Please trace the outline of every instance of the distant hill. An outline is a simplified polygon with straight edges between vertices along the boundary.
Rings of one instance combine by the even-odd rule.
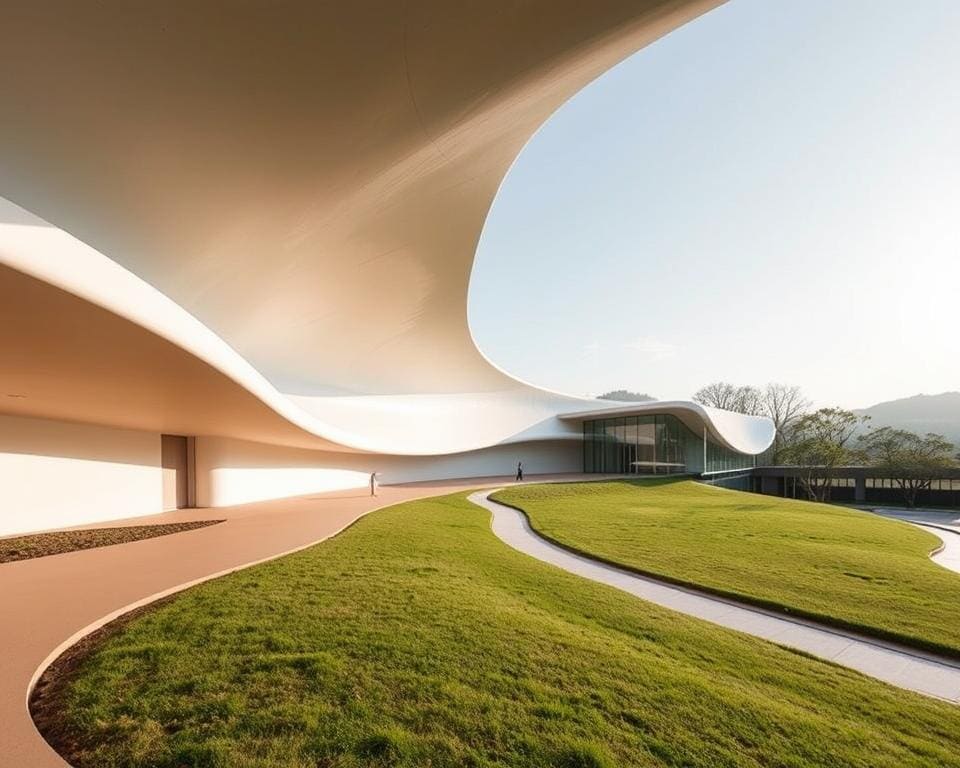
[[[656,400],[647,394],[633,392],[621,389],[605,393],[597,397],[597,399],[631,402],[642,402]]]
[[[869,426],[874,428],[885,426],[908,430],[920,434],[931,432],[941,434],[960,448],[960,392],[948,392],[935,395],[919,395],[881,403],[854,412],[871,416]]]

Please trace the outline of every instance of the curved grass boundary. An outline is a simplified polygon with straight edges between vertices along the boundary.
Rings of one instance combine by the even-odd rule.
[[[37,729],[47,743],[72,767],[80,748],[75,736],[65,725],[63,716],[64,700],[68,687],[79,671],[84,661],[112,637],[120,633],[134,620],[159,608],[183,593],[212,581],[307,550],[341,534],[358,523],[365,516],[399,504],[386,504],[365,511],[343,526],[323,537],[281,552],[192,580],[153,594],[115,610],[79,630],[54,649],[37,668],[32,677],[26,691],[26,705]],[[432,497],[426,495],[400,504],[409,503]]]
[[[614,589],[596,585],[515,552],[492,536],[488,515],[458,495],[396,505],[364,519],[325,544],[199,586],[134,618],[78,665],[78,679],[67,685],[67,714],[87,730],[78,767],[120,768],[138,765],[249,768],[359,765],[600,768],[617,765],[762,766],[960,766],[960,709],[887,686],[844,669],[645,604]]]
[[[47,532],[14,536],[0,539],[0,564],[15,562],[66,553],[122,544],[199,529],[224,522],[222,519],[175,523],[94,528]]]
[[[362,512],[350,522],[329,534],[296,547],[191,580],[154,593],[119,608],[84,626],[53,649],[44,659],[34,672],[25,691],[25,703],[32,716],[35,697],[40,681],[49,673],[48,685],[53,685],[57,662],[62,659],[64,668],[75,668],[77,664],[69,659],[71,649],[82,644],[89,638],[110,636],[109,626],[120,627],[124,625],[123,618],[148,613],[151,608],[158,607],[171,598],[194,587],[310,548],[339,535],[367,515],[394,505],[388,503]],[[415,498],[403,503],[425,499],[438,495],[434,493]],[[95,646],[95,640],[87,644],[91,652]],[[78,659],[84,654],[77,654]]]
[[[493,516],[492,529],[495,535],[514,549],[586,579],[618,589],[638,599],[717,626],[733,630],[855,671],[888,684],[960,706],[960,662],[852,633],[795,617],[790,617],[632,573],[572,552],[548,542],[531,529],[525,515],[514,508],[493,501],[490,492],[480,491],[468,497],[471,502],[490,511]]]
[[[726,589],[691,579],[685,579],[653,569],[639,567],[571,543],[546,532],[536,524],[534,517],[520,505],[503,498],[503,492],[491,494],[491,499],[523,514],[532,530],[546,541],[567,551],[637,575],[658,580],[676,586],[701,592],[734,602],[748,604],[783,616],[808,620],[849,632],[856,633],[868,638],[872,637],[892,644],[960,660],[960,648],[944,643],[888,629],[871,624],[846,619],[842,616],[801,608],[738,590]],[[931,558],[945,547],[942,541],[927,554]],[[564,483],[571,486],[578,483]],[[889,520],[894,523],[903,521]]]
[[[491,499],[522,514],[531,528],[540,538],[568,552],[624,571],[696,592],[708,594],[728,601],[732,604],[746,604],[760,608],[773,614],[808,620],[828,626],[885,641],[907,648],[915,648],[951,658],[960,659],[960,652],[950,646],[941,646],[931,642],[927,648],[916,642],[914,637],[891,632],[878,631],[868,625],[846,621],[821,613],[792,608],[786,605],[733,590],[726,590],[690,580],[682,579],[651,570],[636,567],[570,544],[538,529],[527,511],[517,505],[491,494]],[[944,549],[942,544],[932,551],[931,556]]]

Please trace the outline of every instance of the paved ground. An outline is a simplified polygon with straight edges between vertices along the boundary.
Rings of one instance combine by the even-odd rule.
[[[576,554],[542,539],[532,530],[526,516],[514,509],[493,502],[488,497],[492,489],[473,493],[469,499],[493,513],[493,531],[502,540],[517,550],[581,576],[612,586],[659,605],[706,621],[812,654],[900,687],[960,704],[960,664],[918,651],[914,651],[806,621],[790,619],[749,606],[640,576]]]
[[[223,518],[226,522],[194,531],[129,543],[4,564],[0,566],[0,765],[18,768],[63,768],[67,765],[40,737],[27,710],[28,690],[43,669],[67,647],[112,618],[190,584],[327,539],[369,511],[403,501],[505,483],[505,478],[488,478],[381,487],[378,498],[371,498],[367,490],[351,490],[229,508],[187,510],[108,523],[112,525],[137,525]],[[528,481],[559,480],[560,476],[532,477]]]

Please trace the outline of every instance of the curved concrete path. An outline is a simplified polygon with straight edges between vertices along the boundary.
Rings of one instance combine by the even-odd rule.
[[[960,704],[960,663],[803,620],[788,618],[757,608],[635,574],[582,556],[547,541],[533,531],[525,514],[487,498],[495,489],[471,493],[470,501],[492,512],[492,531],[508,545],[533,557],[594,581],[614,587],[656,604],[678,612],[817,656],[899,687]]]
[[[301,549],[331,537],[370,511],[406,501],[492,485],[503,486],[506,478],[477,478],[382,487],[376,499],[363,488],[227,508],[186,510],[83,527],[181,522],[216,518],[226,520],[218,525],[156,538],[4,564],[0,566],[0,765],[21,768],[65,768],[69,765],[40,737],[26,707],[30,690],[44,669],[66,648],[115,617],[191,585]],[[575,479],[569,476],[548,476],[529,481]]]
[[[931,556],[932,561],[949,570],[960,573],[960,512],[944,510],[922,509],[909,510],[885,508],[875,508],[870,510],[876,514],[910,523],[925,530],[939,538],[942,543],[942,548]]]

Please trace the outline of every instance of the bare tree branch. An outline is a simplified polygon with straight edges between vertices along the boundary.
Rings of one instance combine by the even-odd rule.
[[[765,388],[763,394],[764,415],[768,416],[773,422],[776,430],[774,445],[774,461],[778,463],[781,459],[781,454],[790,438],[791,430],[799,418],[808,411],[812,404],[804,395],[799,387],[776,383],[769,383]]]

